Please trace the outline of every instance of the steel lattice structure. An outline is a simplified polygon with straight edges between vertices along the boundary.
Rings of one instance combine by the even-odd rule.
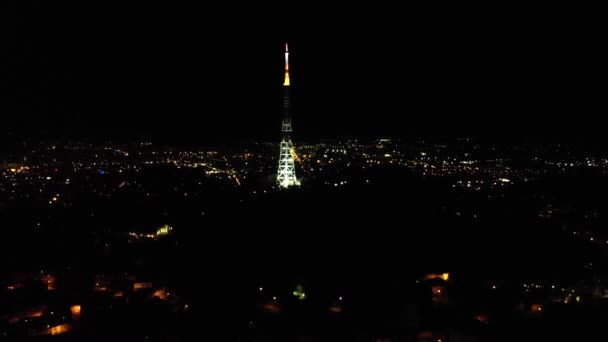
[[[286,189],[295,186],[299,186],[300,184],[296,177],[295,166],[295,161],[297,157],[291,138],[292,127],[291,116],[290,89],[289,66],[289,55],[288,46],[286,42],[285,47],[285,76],[283,86],[283,108],[282,131],[282,139],[280,145],[280,151],[277,178],[277,183],[279,188]]]

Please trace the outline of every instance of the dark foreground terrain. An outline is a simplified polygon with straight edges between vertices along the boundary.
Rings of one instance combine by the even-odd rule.
[[[1,202],[3,228],[0,303],[0,333],[9,338],[65,340],[200,341],[516,341],[580,340],[592,336],[607,336],[601,325],[607,316],[605,277],[606,246],[584,235],[589,227],[601,225],[604,207],[595,208],[592,223],[585,219],[587,205],[607,187],[601,176],[573,175],[491,190],[467,191],[456,189],[448,181],[420,176],[399,168],[381,167],[363,172],[347,171],[343,174],[350,182],[343,186],[309,185],[298,191],[256,190],[252,188],[227,188],[225,184],[207,181],[205,191],[187,196],[174,190],[174,183],[193,187],[206,179],[198,174],[158,168],[139,175],[143,189],[128,184],[110,198],[73,191],[70,206],[50,206],[14,201]],[[549,196],[562,211],[550,217],[541,213]],[[172,230],[158,234],[157,228],[166,225]]]

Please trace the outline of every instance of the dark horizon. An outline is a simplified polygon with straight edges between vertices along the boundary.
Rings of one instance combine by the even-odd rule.
[[[4,115],[3,129],[16,139],[39,138],[88,139],[146,139],[189,144],[257,139],[279,139],[283,42],[290,41],[293,91],[294,138],[398,136],[458,136],[497,137],[518,140],[519,136],[602,143],[601,130],[593,118],[597,92],[591,85],[601,58],[592,19],[579,17],[576,9],[538,4],[513,4],[507,7],[480,2],[453,5],[444,2],[420,5],[376,4],[364,6],[306,5],[284,4],[278,7],[256,4],[239,6],[201,5],[188,8],[157,3],[109,5],[101,7],[74,2],[55,4],[38,1],[7,3],[1,15],[7,42],[1,56],[0,110]]]

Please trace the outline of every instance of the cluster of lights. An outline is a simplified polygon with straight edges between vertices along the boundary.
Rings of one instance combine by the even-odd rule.
[[[169,225],[163,225],[163,226],[157,229],[155,233],[145,233],[129,232],[128,235],[137,239],[158,239],[165,236],[169,235],[173,229],[173,227]]]

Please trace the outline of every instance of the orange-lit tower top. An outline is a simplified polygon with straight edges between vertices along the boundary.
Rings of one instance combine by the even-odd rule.
[[[286,41],[285,46],[285,54],[284,52],[285,58],[285,73],[283,86],[290,86],[289,69],[289,57],[288,44]]]

